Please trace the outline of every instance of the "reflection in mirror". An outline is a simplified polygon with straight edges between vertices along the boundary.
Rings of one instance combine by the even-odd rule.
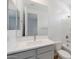
[[[19,20],[20,22],[19,18],[19,14],[18,14],[19,12],[15,10],[11,9],[8,9],[8,14],[7,25],[7,29],[10,30],[19,30],[20,26],[19,25]],[[15,14],[17,13],[18,15]]]
[[[16,23],[13,25],[12,24],[13,28],[15,25],[15,30],[17,30],[17,34],[16,32],[17,38],[20,37],[27,37],[40,36],[48,36],[48,7],[45,5],[40,4],[30,0],[28,1],[25,0],[21,1],[23,0],[19,1],[19,0],[17,2],[17,8],[14,10],[16,10],[15,14],[16,12],[16,17],[15,15],[16,18],[14,22]]]
[[[7,25],[8,25],[7,28],[9,30],[16,30],[17,26],[16,28],[16,10],[8,9],[8,17],[7,22],[8,20]]]
[[[8,14],[7,25],[7,29],[10,30],[16,30],[17,26],[16,28],[16,12],[17,14],[16,6],[13,1],[14,0],[8,0]]]
[[[15,2],[12,0],[8,0],[8,4],[7,13],[8,17],[7,15],[7,40],[12,40],[16,39],[16,30],[19,29],[19,20],[17,20],[17,16],[16,13],[17,15],[16,3],[15,5],[16,0]],[[17,24],[18,22],[18,26]]]
[[[37,35],[37,15],[32,13],[28,13],[27,16],[28,14],[27,19],[28,17],[28,23],[27,21],[28,25],[28,36],[32,36]]]
[[[40,4],[30,0],[28,1],[23,0],[26,2],[24,2],[21,0],[22,1],[16,0],[14,0],[18,3],[17,4],[12,0],[8,0],[8,15],[7,24],[8,36],[10,39],[14,38],[18,37],[16,38],[21,37],[34,37],[35,38],[37,36],[48,36],[48,7],[45,5]]]
[[[31,1],[28,3],[24,2],[24,6],[25,16],[25,31],[24,34],[25,32],[25,36],[48,36],[48,7],[44,5]]]

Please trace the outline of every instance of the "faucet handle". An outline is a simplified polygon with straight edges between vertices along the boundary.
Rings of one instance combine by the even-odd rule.
[[[70,38],[68,37],[70,36],[66,35],[66,39]]]

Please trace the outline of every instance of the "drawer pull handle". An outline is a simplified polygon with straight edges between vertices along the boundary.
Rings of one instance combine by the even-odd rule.
[[[25,58],[23,59],[27,59],[29,58]]]
[[[36,58],[39,59],[41,58]]]

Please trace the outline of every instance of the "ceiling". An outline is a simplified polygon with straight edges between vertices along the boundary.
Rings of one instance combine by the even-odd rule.
[[[52,0],[53,2],[58,1],[60,4],[60,2],[65,5],[70,9],[71,9],[71,0]],[[45,5],[48,5],[48,1],[51,1],[49,0],[24,0],[24,2],[27,1],[25,2],[32,1]],[[16,0],[7,0],[9,1],[13,4],[16,5]]]
[[[56,1],[66,6],[67,6],[67,8],[71,9],[71,0],[52,0],[52,2],[55,2]],[[32,1],[36,1],[34,2],[40,3],[46,5],[48,5],[48,2],[51,0],[30,0]]]
[[[53,2],[52,5],[54,5],[55,8],[59,9],[57,13],[59,12],[59,13],[63,11],[64,12],[69,11],[70,13],[71,9],[71,0],[25,0],[23,1],[27,4],[29,1],[33,1],[40,4],[48,6],[48,2],[51,1]],[[8,0],[9,2],[15,6],[16,6],[16,0]],[[20,1],[21,0],[19,0],[19,1]],[[53,3],[54,3],[55,4],[53,4]]]

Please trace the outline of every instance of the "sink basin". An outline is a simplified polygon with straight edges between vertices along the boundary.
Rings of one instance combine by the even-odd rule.
[[[19,47],[28,46],[36,46],[42,44],[44,44],[44,41],[42,40],[32,41],[34,40],[30,40],[28,41],[22,41],[24,42],[21,41],[17,43],[18,48]]]
[[[33,45],[31,46],[35,45],[39,45],[45,43],[42,41],[29,41],[31,42],[27,42],[26,45]]]
[[[30,48],[39,47],[46,45],[52,44],[52,41],[51,41],[47,39],[40,39],[35,41],[33,40],[21,41],[18,42],[17,45],[18,48],[28,48],[26,49]]]

